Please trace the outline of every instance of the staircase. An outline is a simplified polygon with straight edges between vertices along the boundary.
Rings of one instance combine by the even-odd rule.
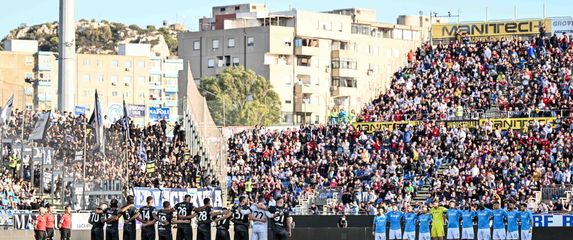
[[[431,197],[432,186],[430,182],[426,181],[424,185],[418,189],[418,190],[413,198],[412,204],[414,204],[418,202],[422,202],[422,203],[426,202],[427,199]],[[444,175],[445,171],[449,168],[449,164],[443,163],[440,167],[436,172],[435,175],[440,176],[440,175]]]

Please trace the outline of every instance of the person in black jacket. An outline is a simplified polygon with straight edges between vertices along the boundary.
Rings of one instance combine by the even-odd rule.
[[[134,202],[134,197],[130,195],[130,196],[127,197],[127,205],[123,207],[120,213],[121,214],[123,214],[124,223],[123,232],[123,239],[126,240],[135,240],[136,238],[136,220],[139,216],[139,213],[137,208],[135,207]]]
[[[286,240],[292,236],[291,227],[292,222],[292,218],[290,217],[289,210],[284,201],[285,200],[281,197],[276,198],[276,206],[270,206],[267,216],[271,219],[271,229],[274,240]]]
[[[229,227],[230,219],[233,215],[231,211],[230,211],[226,208],[222,208],[223,213],[216,218],[214,222],[215,222],[217,231],[216,232],[216,240],[230,240]]]

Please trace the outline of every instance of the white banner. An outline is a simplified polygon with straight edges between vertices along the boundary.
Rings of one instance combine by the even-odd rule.
[[[569,34],[573,33],[573,18],[569,17],[564,18],[552,19],[552,32],[558,36],[560,36],[564,32],[568,34]]]
[[[148,196],[152,196],[154,200],[154,207],[161,209],[163,201],[169,201],[173,205],[180,202],[184,201],[184,196],[188,194],[191,196],[191,201],[195,207],[203,206],[203,198],[211,198],[211,206],[214,208],[223,208],[222,192],[220,188],[211,189],[205,188],[200,189],[194,188],[185,189],[163,188],[159,189],[153,188],[134,188],[135,205],[139,208],[146,205],[146,199]]]

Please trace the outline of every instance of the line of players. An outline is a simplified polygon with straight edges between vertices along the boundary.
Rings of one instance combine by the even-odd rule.
[[[395,239],[416,240],[416,227],[418,227],[418,240],[441,240],[445,238],[444,229],[444,225],[447,225],[447,239],[471,239],[475,239],[474,232],[474,223],[477,223],[477,240],[519,240],[532,240],[532,232],[533,218],[525,203],[520,205],[520,210],[517,210],[513,202],[508,203],[507,209],[501,209],[499,201],[493,204],[493,210],[487,208],[482,205],[478,208],[477,204],[467,205],[461,209],[457,209],[453,201],[449,203],[449,208],[443,207],[434,202],[431,209],[424,205],[418,212],[414,212],[411,206],[404,212],[398,211],[396,205],[392,206],[389,212],[384,214],[384,208],[378,208],[378,215],[374,216],[373,227],[374,240],[386,240],[386,229],[389,224],[389,240]],[[444,214],[448,224],[444,224],[443,218]],[[402,222],[404,225],[404,234],[402,234]],[[492,220],[493,231],[491,231],[490,224]],[[519,228],[521,228],[521,234],[519,234]],[[461,229],[461,238],[460,237],[460,227]]]
[[[239,204],[234,206],[230,210],[225,208],[218,211],[213,209],[209,198],[204,198],[202,207],[193,207],[190,195],[185,195],[184,202],[178,203],[173,207],[168,201],[163,202],[162,209],[156,209],[153,204],[154,199],[150,196],[146,198],[147,205],[137,209],[134,204],[134,196],[128,196],[126,205],[120,208],[116,199],[112,200],[109,207],[102,205],[92,212],[88,222],[92,224],[91,235],[91,240],[104,240],[104,226],[107,225],[105,229],[105,240],[119,240],[119,220],[122,216],[124,222],[123,233],[123,240],[136,240],[136,221],[142,222],[141,240],[155,240],[157,224],[158,240],[172,240],[172,223],[177,225],[176,240],[193,240],[193,234],[191,223],[192,219],[196,217],[197,225],[197,240],[211,240],[211,228],[213,222],[216,228],[216,240],[231,240],[229,232],[230,222],[234,222],[234,240],[248,240],[250,222],[252,221],[252,240],[267,240],[267,222],[270,221],[273,240],[285,240],[291,237],[291,227],[292,219],[289,214],[289,210],[285,203],[283,198],[277,198],[275,206],[267,206],[263,197],[259,198],[257,203],[250,204],[248,199],[244,196],[239,198]]]

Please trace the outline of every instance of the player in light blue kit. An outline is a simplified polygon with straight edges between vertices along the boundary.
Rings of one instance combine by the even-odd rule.
[[[449,209],[447,211],[447,239],[459,239],[460,237],[460,231],[459,226],[461,215],[461,211],[454,206],[456,205],[455,201],[450,201],[449,205]]]
[[[477,239],[480,240],[489,240],[491,239],[490,226],[490,219],[492,218],[493,214],[493,213],[490,209],[486,208],[483,205],[479,207],[482,209],[477,211],[478,225]]]
[[[469,206],[469,203],[462,212],[462,239],[467,240],[473,240],[474,238],[474,230],[473,226],[474,220],[477,216],[476,209],[475,205]]]
[[[428,207],[424,205],[420,213],[417,218],[418,218],[419,226],[419,240],[431,240],[430,229],[430,225],[432,218],[430,214],[428,212]]]
[[[390,227],[389,236],[389,240],[393,240],[397,239],[402,240],[401,224],[403,217],[403,213],[397,209],[399,208],[394,204],[392,206],[392,211],[388,212],[386,215],[386,217],[390,224],[389,229]]]
[[[416,232],[417,215],[414,211],[413,213],[413,207],[408,205],[407,212],[404,216],[405,226],[403,237],[404,240],[415,240]]]
[[[520,214],[521,234],[521,240],[531,240],[532,238],[532,232],[533,218],[531,212],[527,209],[527,205],[524,203],[522,203],[520,208],[521,208]]]
[[[384,213],[384,209],[380,207],[378,209],[378,215],[375,216],[373,222],[373,230],[374,240],[386,240],[386,229],[387,221],[386,217]]]
[[[493,240],[505,240],[506,236],[505,221],[507,214],[505,210],[500,208],[500,203],[498,202],[494,202],[493,221]]]
[[[515,208],[515,203],[511,202],[508,207],[507,214],[507,240],[518,240],[519,238],[519,233],[518,228],[519,230],[518,220],[520,217],[520,213]]]

